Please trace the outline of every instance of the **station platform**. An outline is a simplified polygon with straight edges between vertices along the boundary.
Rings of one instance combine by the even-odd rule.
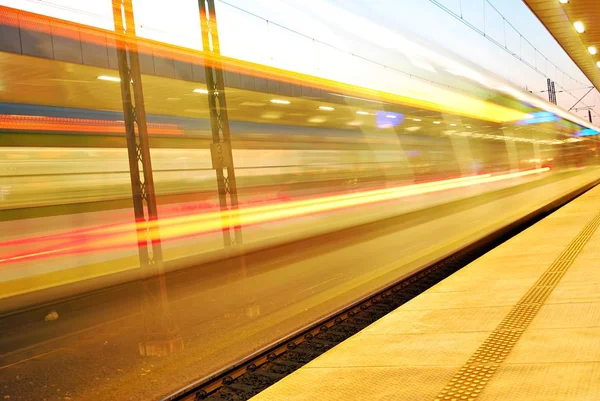
[[[597,186],[412,300],[253,398],[252,401],[307,400],[424,400],[472,401],[509,400],[518,401],[597,400],[600,393],[600,233],[600,187]]]

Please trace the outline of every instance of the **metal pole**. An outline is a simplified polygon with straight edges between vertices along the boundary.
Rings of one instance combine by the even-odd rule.
[[[204,53],[213,57],[205,58],[205,67],[212,136],[211,153],[213,168],[216,172],[220,206],[223,218],[223,224],[222,228],[224,243],[226,247],[242,244],[242,234],[240,226],[237,221],[238,195],[233,160],[228,114],[225,93],[223,69],[222,64],[219,60],[220,50],[214,0],[198,0],[201,21],[202,39]],[[234,237],[230,236],[233,229]]]
[[[149,145],[139,58],[137,49],[132,0],[112,0],[113,12],[117,44],[117,53],[130,172],[140,266],[144,279],[142,283],[142,309],[144,324],[144,336],[140,344],[140,354],[147,356],[160,356],[169,354],[183,348],[183,342],[179,335],[179,331],[170,314],[164,273],[162,249],[158,221],[158,216]]]

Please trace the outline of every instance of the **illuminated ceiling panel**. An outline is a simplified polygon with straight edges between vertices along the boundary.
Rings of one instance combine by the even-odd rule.
[[[593,84],[596,88],[600,88],[600,69],[597,64],[600,60],[600,0],[568,0],[567,4],[558,0],[523,0],[545,26],[557,41]],[[596,55],[590,54],[589,47],[596,47]],[[575,22],[580,29],[583,25],[583,33],[576,32]]]

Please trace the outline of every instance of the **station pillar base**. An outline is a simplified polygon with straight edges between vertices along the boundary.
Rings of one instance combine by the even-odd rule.
[[[141,356],[159,356],[159,357],[171,355],[172,354],[183,350],[184,346],[183,339],[178,336],[172,338],[166,339],[143,341],[139,343],[139,351]]]

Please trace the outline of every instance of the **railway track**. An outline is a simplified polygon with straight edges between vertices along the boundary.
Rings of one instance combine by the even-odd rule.
[[[372,294],[339,311],[311,324],[281,340],[245,358],[166,397],[163,401],[243,401],[252,397],[366,327],[494,248],[595,186],[600,182],[596,181],[572,192],[512,223],[492,235],[477,241],[458,251],[425,267],[419,271]]]

